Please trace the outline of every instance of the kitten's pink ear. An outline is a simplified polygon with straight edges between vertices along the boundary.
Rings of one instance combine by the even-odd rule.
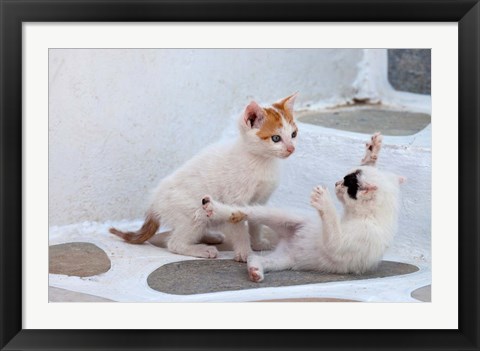
[[[250,128],[260,128],[260,127],[263,123],[263,121],[265,117],[264,112],[261,106],[260,106],[254,101],[252,101],[246,108],[243,116],[243,120],[245,125]]]
[[[295,93],[274,103],[273,106],[275,106],[287,111],[293,114],[293,109],[295,101],[298,95],[298,92],[295,92]]]
[[[366,183],[360,189],[362,193],[366,194],[377,190],[378,189],[377,186]]]
[[[405,179],[407,178],[403,176],[399,176],[398,179],[399,184],[401,184],[405,183],[407,179]]]

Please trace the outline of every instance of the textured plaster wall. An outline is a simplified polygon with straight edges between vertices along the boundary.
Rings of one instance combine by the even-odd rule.
[[[297,49],[255,49],[249,50],[223,49],[219,50],[199,49],[121,50],[88,49],[52,49],[49,53],[49,216],[50,226],[85,221],[97,221],[138,218],[142,216],[151,190],[159,181],[206,145],[216,141],[252,98],[264,104],[299,90],[298,105],[305,107],[319,103],[333,105],[349,100],[355,93],[354,83],[363,54],[362,50]]]

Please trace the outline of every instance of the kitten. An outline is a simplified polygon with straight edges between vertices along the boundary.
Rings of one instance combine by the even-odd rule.
[[[331,273],[363,273],[376,267],[392,240],[396,230],[399,194],[399,184],[403,182],[403,178],[378,170],[375,166],[382,143],[382,136],[377,132],[366,145],[366,153],[359,167],[355,168],[335,184],[336,195],[344,207],[344,216],[340,219],[327,189],[321,186],[315,187],[311,195],[311,204],[318,212],[320,218],[309,219],[281,210],[262,206],[242,207],[235,207],[222,204],[207,196],[202,199],[203,207],[211,222],[221,222],[240,223],[246,220],[250,223],[267,225],[278,233],[281,239],[275,250],[265,256],[249,255],[247,266],[250,279],[255,282],[264,280],[264,272],[289,269],[298,270],[314,270]]]
[[[111,227],[110,232],[133,244],[143,243],[154,235],[160,226],[160,221],[173,229],[167,247],[172,253],[205,258],[217,258],[218,251],[216,247],[199,243],[202,241],[213,244],[222,242],[225,234],[231,237],[236,261],[245,261],[251,250],[251,244],[254,249],[261,249],[269,244],[260,236],[261,226],[254,223],[247,225],[234,225],[228,222],[215,224],[207,220],[202,209],[197,206],[197,199],[207,192],[211,194],[224,203],[235,205],[264,204],[278,185],[278,159],[288,158],[295,150],[297,130],[293,114],[293,109],[296,93],[263,108],[253,101],[248,105],[238,121],[240,137],[230,145],[218,144],[210,146],[185,163],[181,168],[162,180],[154,192],[153,200],[147,212],[144,224],[137,232],[123,232]]]

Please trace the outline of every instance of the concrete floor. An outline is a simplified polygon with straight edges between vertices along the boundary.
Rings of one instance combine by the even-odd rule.
[[[55,228],[51,232],[49,302],[172,302],[231,301],[340,302],[344,301],[373,302],[397,302],[430,301],[430,268],[420,261],[416,265],[402,262],[403,258],[387,255],[388,260],[382,262],[378,269],[362,276],[324,274],[316,272],[301,272],[287,271],[267,273],[264,283],[249,282],[245,264],[232,261],[233,251],[221,251],[218,259],[204,260],[172,254],[165,249],[148,242],[142,245],[128,244],[109,234],[107,229],[110,224],[85,223]],[[153,241],[157,243],[167,240],[168,233],[160,233]],[[229,249],[229,244],[221,244],[219,248]]]

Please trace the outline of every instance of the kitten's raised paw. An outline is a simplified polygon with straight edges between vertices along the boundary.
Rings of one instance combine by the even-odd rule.
[[[328,194],[328,189],[322,186],[316,186],[313,190],[311,194],[311,205],[315,208],[319,210],[323,209],[324,198],[329,195]]]
[[[374,166],[376,163],[378,159],[378,155],[380,151],[382,145],[382,141],[383,137],[379,131],[372,136],[370,141],[366,143],[366,150],[365,157],[361,160],[362,165],[370,165]]]
[[[371,141],[372,145],[377,146],[379,146],[381,143],[383,138],[380,132],[376,132],[371,138]]]
[[[380,151],[383,137],[382,136],[378,131],[377,133],[376,133],[372,136],[370,142],[366,143],[366,147],[371,153],[371,157],[374,157],[376,160],[378,157],[378,152]]]
[[[248,270],[249,279],[254,282],[258,282],[256,283],[263,281],[264,277],[263,278],[263,273],[256,267],[249,267]]]

